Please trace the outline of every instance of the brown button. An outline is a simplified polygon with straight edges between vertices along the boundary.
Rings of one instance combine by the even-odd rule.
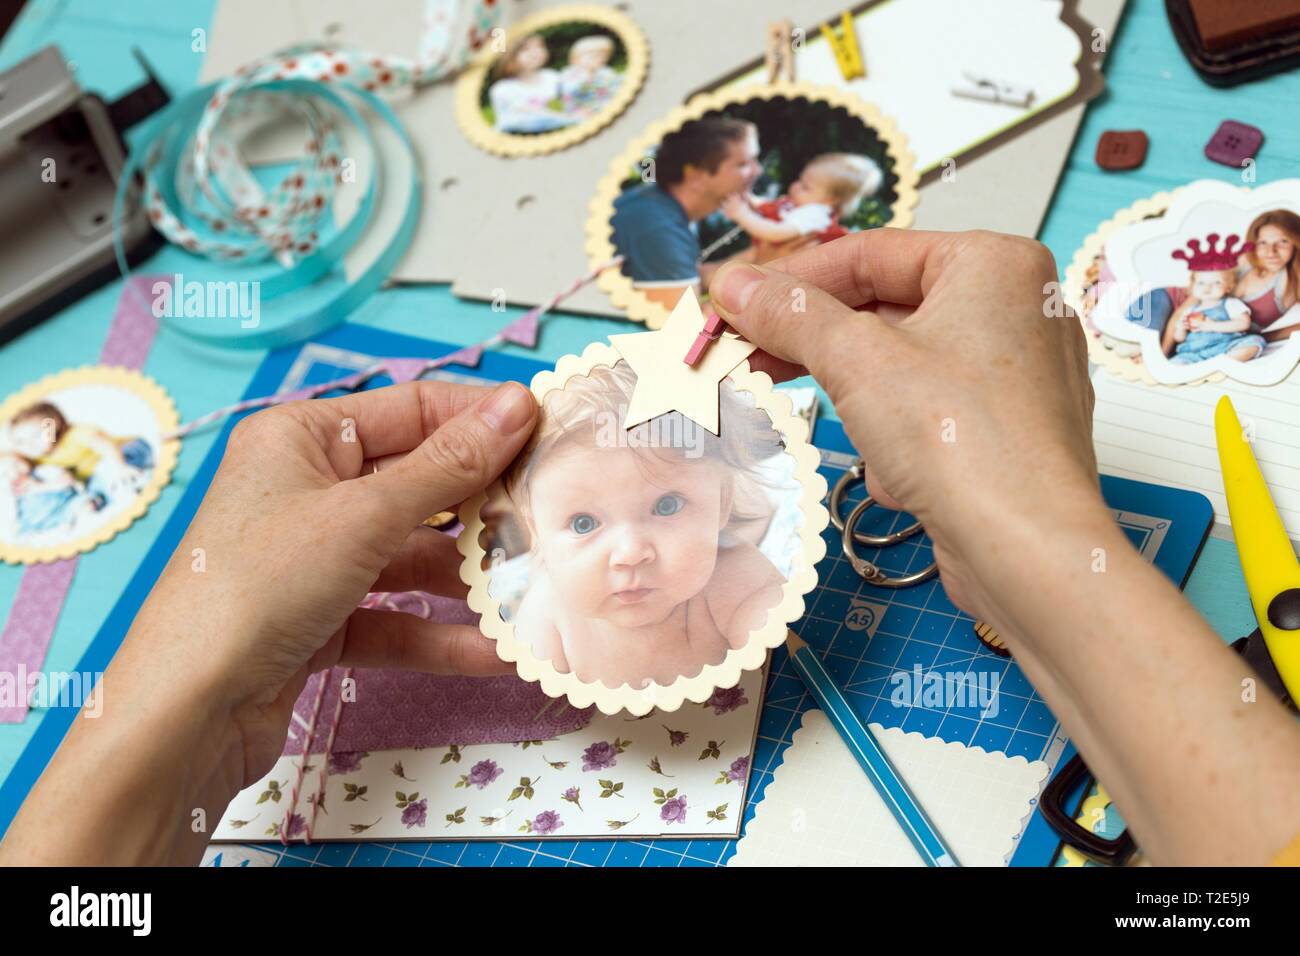
[[[1108,130],[1101,135],[1096,148],[1095,161],[1102,168],[1109,171],[1118,171],[1134,169],[1142,165],[1147,153],[1149,141],[1147,135],[1141,130],[1120,131]]]

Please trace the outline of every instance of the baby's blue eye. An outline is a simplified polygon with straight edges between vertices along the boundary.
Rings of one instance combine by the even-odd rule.
[[[656,502],[653,508],[653,513],[657,516],[670,516],[675,514],[681,510],[685,503],[680,496],[673,494],[667,494],[659,498]]]
[[[575,516],[571,519],[570,526],[571,530],[577,534],[582,535],[586,535],[595,530],[598,524],[595,518],[588,514],[580,514]]]

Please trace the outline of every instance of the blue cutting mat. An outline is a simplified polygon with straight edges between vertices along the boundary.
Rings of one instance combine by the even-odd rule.
[[[828,555],[819,566],[820,585],[809,597],[809,611],[793,628],[820,653],[858,711],[871,721],[1055,764],[1072,753],[1054,717],[1012,661],[990,653],[974,637],[971,619],[954,608],[936,581],[894,592],[860,580],[841,555],[838,534],[827,528]],[[261,844],[221,847],[216,865],[237,865],[251,858],[276,865],[645,866],[721,866],[735,853],[735,840],[574,841],[363,842],[298,845]],[[1103,478],[1103,491],[1136,544],[1179,585],[1184,581],[1213,519],[1208,501],[1199,495],[1115,478]],[[374,356],[435,356],[456,347],[348,324],[311,343],[270,353],[247,390],[248,398],[337,378],[370,364]],[[142,601],[183,534],[217,466],[233,421],[227,423],[179,505],[76,669],[101,672],[117,648]],[[773,654],[743,818],[746,826],[811,700],[790,667],[784,647]],[[889,675],[918,666],[923,674],[976,671],[998,675],[1000,708],[996,716],[982,717],[978,704],[956,707],[894,706]],[[0,835],[71,724],[76,712],[66,709],[49,712],[0,791]],[[545,364],[489,352],[478,369],[440,371],[439,376],[470,381],[528,380]],[[853,461],[852,449],[837,421],[820,420],[814,438],[823,455],[823,474],[831,485]],[[932,559],[929,539],[922,535],[890,549],[861,552],[893,574],[921,568]],[[1036,813],[1012,862],[1047,866],[1057,843]],[[880,533],[911,519],[873,508],[859,528]],[[861,499],[860,487],[847,496],[847,502]]]

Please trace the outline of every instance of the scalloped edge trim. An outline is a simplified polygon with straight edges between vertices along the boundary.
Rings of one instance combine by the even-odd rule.
[[[649,67],[649,48],[645,35],[631,18],[612,8],[590,5],[574,5],[554,8],[529,16],[510,28],[507,34],[507,47],[522,35],[544,27],[574,21],[595,23],[617,33],[627,53],[628,63],[623,82],[612,101],[596,115],[574,126],[536,135],[506,134],[487,125],[479,108],[480,92],[489,71],[500,55],[487,46],[468,66],[456,84],[454,112],[458,126],[471,143],[489,153],[507,157],[529,157],[543,155],[570,147],[592,136],[610,124],[626,110],[642,88]]]
[[[844,109],[876,132],[894,162],[896,199],[891,208],[891,220],[881,228],[906,228],[911,224],[917,200],[920,176],[915,167],[915,155],[907,148],[907,139],[895,122],[873,105],[841,89],[795,82],[754,86],[699,94],[650,125],[615,157],[591,201],[586,230],[586,248],[592,269],[612,259],[618,253],[613,244],[611,218],[621,182],[641,158],[668,133],[711,111],[757,99],[804,98]],[[628,319],[645,323],[652,331],[662,327],[671,311],[635,288],[631,279],[616,269],[605,269],[596,284],[609,295],[614,306],[625,311]]]
[[[157,381],[135,370],[119,366],[87,365],[50,374],[12,394],[0,404],[0,422],[7,422],[21,409],[47,397],[54,392],[81,385],[93,384],[119,387],[144,400],[158,417],[161,435],[167,435],[179,428],[179,418],[174,401]],[[58,544],[35,548],[0,540],[0,561],[10,564],[41,564],[72,557],[90,551],[112,539],[144,514],[169,482],[179,456],[180,440],[174,438],[161,441],[149,484],[137,494],[131,505],[105,524],[78,538]]]
[[[867,725],[870,732],[878,737],[885,733],[896,733],[906,737],[914,736],[925,742],[936,741],[945,748],[954,747],[964,751],[978,751],[989,756],[1000,756],[1012,762],[1020,761],[1027,767],[1034,763],[1042,764],[1043,772],[1037,782],[1038,792],[1026,801],[1026,811],[1019,819],[1020,827],[1017,831],[1017,835],[1023,832],[1025,821],[1033,815],[1037,805],[1035,801],[1040,797],[1046,780],[1051,776],[1051,769],[1043,760],[1031,761],[1021,755],[1010,755],[1002,751],[991,751],[977,745],[945,740],[937,736],[928,736],[917,731],[904,731],[899,727],[887,728],[878,722],[872,722]],[[800,716],[800,724],[792,736],[791,742],[783,752],[781,762],[770,770],[774,781],[785,761],[790,750],[798,744],[800,736],[811,731],[804,719],[811,710]],[[1015,835],[1008,837],[1006,848],[1000,858],[1007,864],[1016,849],[1017,839]],[[756,809],[755,819],[764,812],[764,804],[761,800]]]
[[[793,414],[789,399],[775,390],[770,376],[748,368],[747,360],[726,376],[739,389],[754,394],[757,407],[767,412],[795,461],[795,477],[801,487],[803,563],[783,585],[781,602],[769,610],[763,626],[753,631],[744,647],[729,649],[721,664],[706,665],[696,677],[680,677],[668,686],[655,683],[638,690],[625,683],[613,689],[602,682],[584,682],[571,673],[559,673],[551,662],[534,657],[530,647],[516,639],[514,626],[500,617],[500,603],[489,594],[489,575],[482,569],[486,553],[479,539],[485,526],[480,512],[487,499],[486,491],[478,493],[462,507],[463,530],[456,543],[463,558],[459,578],[470,587],[468,606],[481,615],[480,630],[495,643],[497,654],[504,661],[514,663],[520,678],[537,682],[549,697],[566,697],[576,709],[594,705],[607,716],[624,710],[638,717],[655,710],[674,712],[686,702],[705,703],[715,690],[738,685],[743,673],[763,668],[770,650],[784,643],[789,624],[804,615],[805,597],[818,583],[816,564],[825,556],[826,546],[821,534],[829,522],[829,513],[821,502],[828,492],[825,478],[817,471],[821,456],[808,441],[807,422]],[[589,374],[596,366],[614,366],[623,357],[607,342],[594,342],[579,355],[562,356],[554,370],[538,372],[529,385],[540,405],[551,391],[561,389],[573,377]]]

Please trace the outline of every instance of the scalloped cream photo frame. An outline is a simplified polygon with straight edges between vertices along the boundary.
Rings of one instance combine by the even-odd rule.
[[[620,187],[627,175],[669,133],[707,113],[760,99],[806,99],[841,108],[875,132],[893,161],[895,200],[891,205],[891,219],[882,228],[904,228],[910,225],[918,198],[919,175],[905,136],[894,122],[874,106],[841,89],[800,83],[779,82],[771,84],[699,94],[650,126],[615,157],[592,199],[586,230],[586,247],[591,268],[596,269],[616,256],[611,222]],[[603,271],[596,283],[631,320],[643,322],[652,330],[662,327],[671,310],[637,290],[632,280],[618,269],[608,268]]]
[[[539,682],[543,692],[552,697],[564,697],[577,709],[594,705],[605,715],[625,711],[639,717],[655,709],[670,713],[689,701],[703,704],[715,690],[736,686],[743,673],[764,667],[770,650],[785,642],[788,625],[804,614],[805,596],[818,584],[816,565],[827,553],[822,533],[830,518],[822,502],[828,487],[818,469],[821,455],[810,443],[807,422],[793,413],[789,399],[774,389],[770,376],[750,369],[747,360],[726,375],[737,389],[751,394],[781,436],[794,463],[793,477],[801,490],[799,507],[803,520],[798,532],[802,558],[782,586],[780,602],[768,610],[764,625],[753,631],[744,647],[729,649],[720,664],[705,665],[695,677],[680,677],[668,685],[653,683],[639,690],[626,683],[612,688],[600,681],[589,682],[557,670],[550,661],[536,657],[528,644],[516,638],[514,625],[501,617],[501,603],[489,593],[490,574],[483,566],[488,555],[480,539],[486,527],[481,513],[492,489],[474,495],[460,510],[464,528],[457,541],[463,559],[460,577],[470,587],[468,605],[481,616],[481,632],[494,641],[499,658],[515,664],[520,678]],[[612,367],[625,359],[611,344],[596,341],[578,355],[565,355],[553,370],[537,373],[530,388],[543,409],[546,395],[564,388],[571,379],[589,375],[596,367]]]
[[[455,97],[455,117],[464,135],[476,146],[492,154],[509,157],[529,157],[543,155],[570,147],[594,135],[622,114],[639,93],[648,71],[649,49],[644,33],[630,17],[612,8],[592,5],[575,5],[552,8],[525,18],[509,28],[505,37],[507,49],[520,38],[537,30],[570,22],[593,23],[617,34],[626,52],[628,62],[618,92],[599,112],[580,123],[557,130],[535,134],[519,134],[502,132],[488,125],[482,114],[480,100],[484,85],[489,79],[492,68],[502,54],[488,44],[458,78]]]
[[[73,389],[96,386],[123,390],[146,405],[156,418],[159,438],[155,450],[156,457],[147,484],[138,491],[128,506],[114,513],[102,523],[68,540],[41,546],[29,546],[0,536],[0,560],[12,564],[34,564],[55,561],[89,551],[110,540],[143,515],[169,482],[177,461],[180,444],[179,438],[165,438],[179,427],[179,418],[173,401],[156,381],[134,370],[112,366],[85,366],[55,373],[30,384],[6,398],[0,406],[0,429],[4,428],[17,413],[40,401],[57,401],[56,396]],[[96,422],[96,426],[112,432],[112,424]]]
[[[1145,198],[1118,212],[1099,226],[1076,252],[1065,272],[1064,294],[1066,301],[1077,313],[1086,334],[1090,361],[1123,380],[1155,387],[1178,388],[1225,381],[1232,377],[1221,371],[1214,371],[1183,382],[1162,382],[1152,375],[1143,356],[1141,337],[1135,334],[1131,339],[1109,334],[1093,322],[1092,314],[1098,302],[1093,292],[1097,280],[1096,265],[1105,253],[1107,244],[1129,227],[1163,217],[1176,205],[1182,205],[1201,192],[1224,195],[1255,195],[1265,190],[1300,184],[1300,180],[1281,180],[1261,187],[1233,186],[1216,181],[1201,180]],[[1295,371],[1293,364],[1283,378]]]

